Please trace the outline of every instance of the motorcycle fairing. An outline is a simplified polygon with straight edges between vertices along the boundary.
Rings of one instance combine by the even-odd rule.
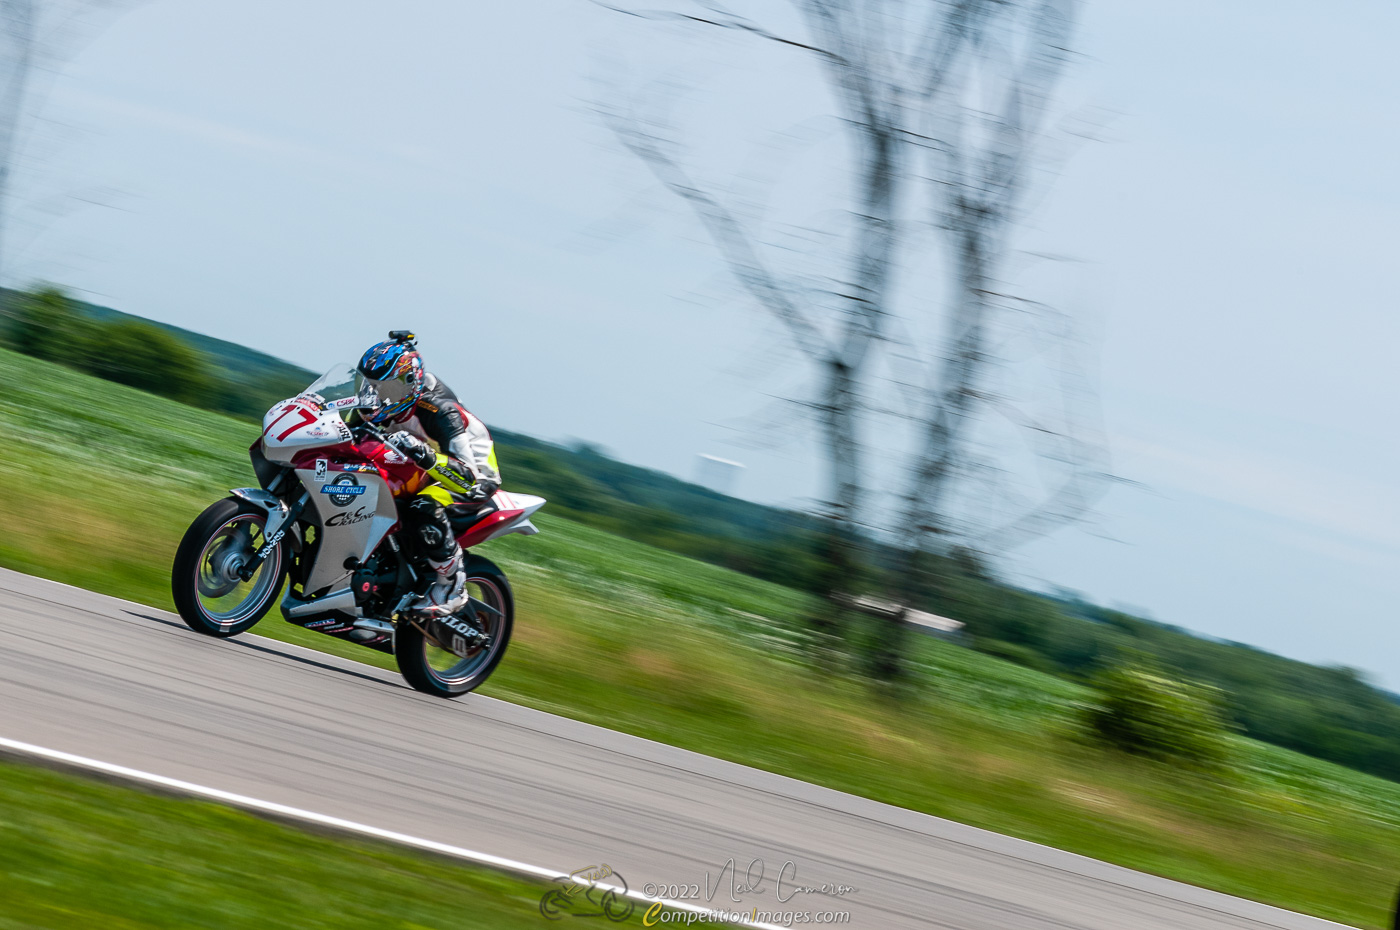
[[[324,473],[318,464],[312,468],[297,468],[295,474],[310,496],[312,519],[320,539],[302,591],[311,594],[326,589],[333,590],[348,584],[353,565],[368,558],[399,519],[390,487],[379,473],[348,469],[340,463],[327,462]]]

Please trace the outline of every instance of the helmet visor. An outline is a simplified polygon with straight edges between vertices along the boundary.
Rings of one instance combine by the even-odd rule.
[[[385,405],[394,405],[406,400],[410,396],[411,390],[406,382],[400,379],[376,380],[371,381],[378,396]]]

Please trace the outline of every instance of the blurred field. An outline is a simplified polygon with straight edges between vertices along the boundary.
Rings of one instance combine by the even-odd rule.
[[[795,624],[803,594],[547,515],[536,538],[511,537],[484,547],[513,577],[520,608],[516,641],[486,694],[1205,886],[1362,926],[1385,926],[1400,861],[1400,785],[1242,739],[1243,772],[1227,785],[1102,752],[1077,738],[1074,712],[1086,693],[1074,683],[936,641],[917,638],[916,684],[899,696],[874,692],[859,682],[826,675],[800,661]],[[245,451],[257,428],[0,350],[0,422],[12,448],[4,466],[5,506],[0,514],[0,564],[169,609],[168,566],[177,540],[192,517],[230,487],[251,483]],[[285,624],[273,614],[256,632],[385,665],[388,658]]]
[[[538,928],[542,922],[538,902],[549,886],[372,842],[311,834],[211,803],[171,798],[25,766],[0,762],[0,928],[205,928],[209,930],[262,930],[269,927],[326,928]],[[624,925],[640,926],[640,907]]]

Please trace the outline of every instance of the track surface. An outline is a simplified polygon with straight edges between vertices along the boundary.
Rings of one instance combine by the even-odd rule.
[[[415,694],[394,674],[253,635],[219,642],[190,632],[171,614],[0,569],[0,736],[566,872],[606,862],[636,890],[648,883],[697,885],[716,889],[710,907],[850,912],[849,927],[983,930],[1174,930],[1338,927],[1327,922],[1237,899],[476,695],[452,703]],[[720,871],[731,857],[742,873],[753,858],[765,860],[764,892],[730,894],[730,873]],[[777,873],[788,861],[783,897],[797,885],[844,884],[858,890],[839,898],[800,893],[783,904],[774,897]]]

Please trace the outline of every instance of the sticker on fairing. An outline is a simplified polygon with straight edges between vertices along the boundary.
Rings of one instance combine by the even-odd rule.
[[[320,492],[329,496],[329,500],[337,506],[347,506],[357,497],[364,494],[368,488],[360,485],[354,475],[349,473],[340,473],[332,482],[322,486]]]
[[[314,472],[316,480],[324,480],[328,471],[328,461],[325,459],[317,459],[315,462],[315,468]]]

